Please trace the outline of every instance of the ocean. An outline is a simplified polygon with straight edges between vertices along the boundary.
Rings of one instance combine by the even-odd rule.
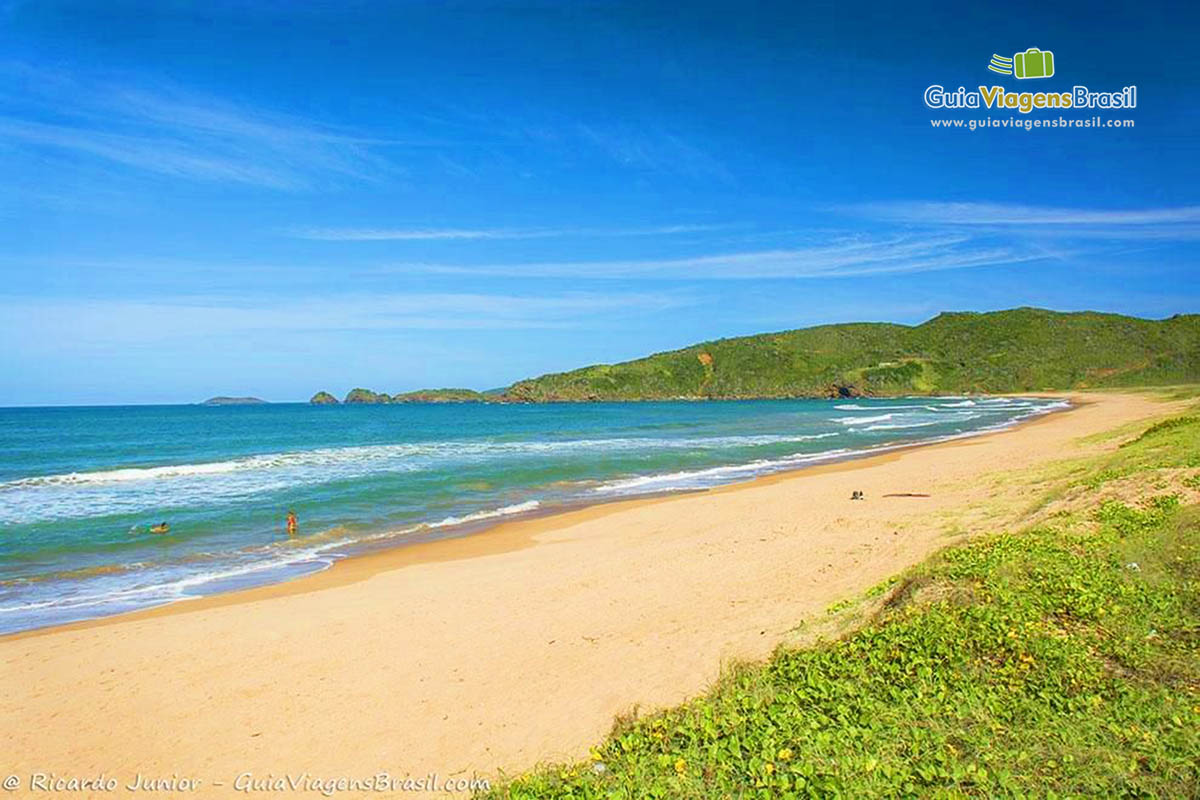
[[[906,444],[975,435],[1063,407],[1065,402],[1046,398],[942,398],[492,405],[311,406],[307,405],[0,408],[0,634],[42,627],[295,578],[363,550],[459,535],[484,535],[494,521],[631,496],[701,489]],[[290,508],[299,516],[298,535],[288,538],[284,517]],[[171,526],[166,536],[149,532],[160,521]]]

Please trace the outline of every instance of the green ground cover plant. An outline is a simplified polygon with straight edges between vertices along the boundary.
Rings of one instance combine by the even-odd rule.
[[[1165,469],[1194,482],[1200,449],[1200,418],[1194,412],[1148,427],[1110,454],[1087,461],[1084,480],[1092,494],[1025,529],[996,533],[946,549],[916,569],[867,593],[860,601],[870,612],[864,625],[840,639],[798,649],[781,648],[768,662],[733,667],[704,697],[652,716],[622,720],[585,762],[545,767],[495,786],[491,798],[972,797],[1200,797],[1200,506],[1152,489]],[[1099,496],[1117,474],[1126,483],[1142,475],[1144,491],[1121,499]]]

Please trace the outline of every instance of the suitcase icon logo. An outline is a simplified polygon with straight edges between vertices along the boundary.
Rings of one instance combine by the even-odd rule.
[[[1041,78],[1054,76],[1054,59],[1052,51],[1042,51],[1036,48],[1029,48],[1023,53],[1014,54],[1014,74],[1018,79]]]
[[[1051,51],[1044,51],[1037,48],[1030,48],[1025,51],[1014,54],[1011,58],[994,54],[989,62],[988,69],[999,74],[1012,75],[1019,79],[1046,78],[1055,75],[1054,56]]]

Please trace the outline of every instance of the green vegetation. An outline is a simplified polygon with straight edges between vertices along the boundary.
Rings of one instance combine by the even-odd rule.
[[[507,390],[503,399],[520,402],[653,399],[829,396],[1031,391],[1159,385],[1200,381],[1200,315],[1182,315],[1159,321],[1092,312],[1064,313],[1028,308],[988,313],[945,313],[916,327],[879,323],[840,324],[708,342],[619,364],[599,365],[518,382]]]
[[[324,391],[319,391],[308,401],[312,404],[321,405],[337,405],[339,402],[336,397],[329,393]]]
[[[1131,442],[1126,443],[1121,446],[1127,446],[1138,443],[1146,439],[1176,428],[1195,425],[1200,419],[1193,416],[1184,416],[1165,420],[1154,425],[1147,429],[1136,439]]]
[[[387,404],[391,402],[391,396],[385,393],[377,393],[371,390],[360,388],[356,388],[349,391],[343,402],[346,404]]]
[[[871,617],[863,627],[840,640],[804,649],[781,649],[766,663],[736,667],[702,698],[651,717],[621,721],[586,763],[544,768],[495,788],[490,796],[514,798],[634,798],[1071,796],[1200,797],[1200,504],[1193,489],[1200,484],[1200,417],[1189,415],[1154,426],[1103,457],[1066,465],[1059,478],[1073,486],[1071,502],[1062,500],[1063,485],[1050,487],[1030,529],[998,534],[945,550],[924,565],[868,593],[856,603]]]
[[[484,402],[488,399],[484,394],[470,389],[446,388],[448,389],[427,389],[393,395],[391,399],[392,403],[465,403]]]

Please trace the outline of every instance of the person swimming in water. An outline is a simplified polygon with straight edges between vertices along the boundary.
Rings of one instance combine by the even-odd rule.
[[[289,509],[286,516],[286,528],[289,536],[295,536],[297,532],[297,527],[298,523],[296,514],[293,510]]]
[[[149,533],[160,534],[169,533],[170,527],[165,521],[149,528]]]

